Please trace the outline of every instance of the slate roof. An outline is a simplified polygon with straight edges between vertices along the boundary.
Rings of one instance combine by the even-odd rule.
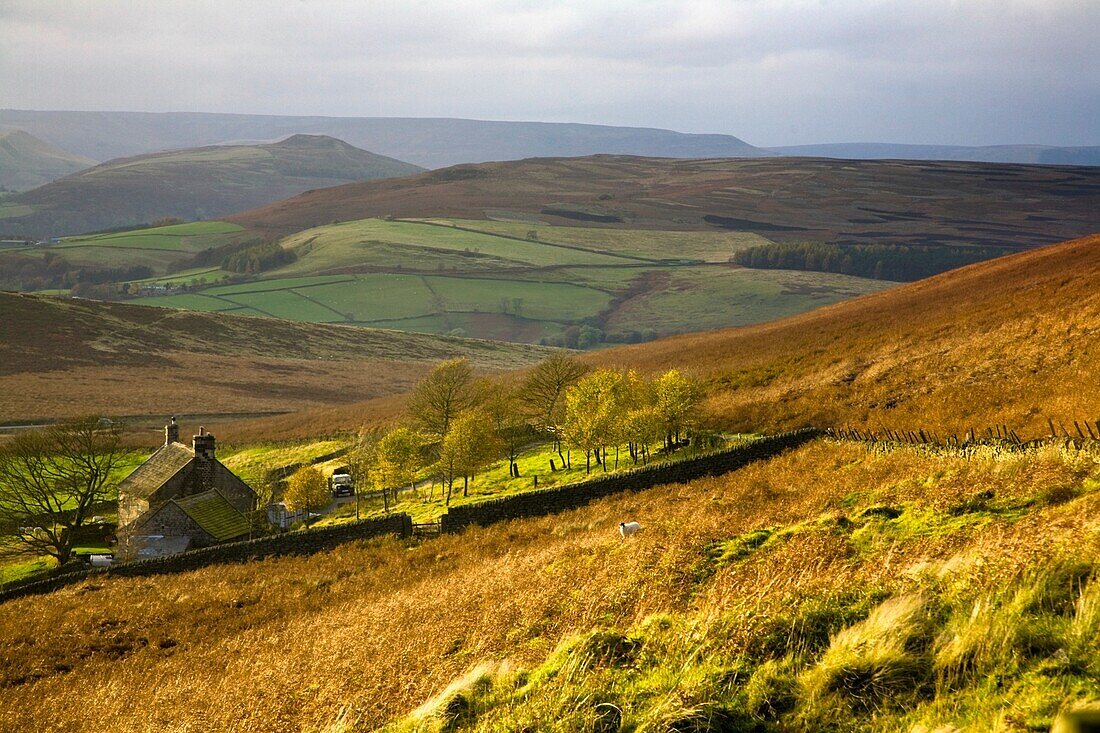
[[[119,484],[119,493],[144,498],[149,497],[195,458],[192,449],[178,442],[174,442],[161,447],[144,463],[139,466]]]
[[[224,541],[248,534],[250,527],[248,519],[230,504],[226,498],[215,489],[193,495],[172,500],[181,510],[205,531],[219,541]]]

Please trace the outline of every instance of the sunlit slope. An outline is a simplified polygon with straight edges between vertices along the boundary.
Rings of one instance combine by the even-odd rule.
[[[405,391],[428,367],[443,359],[467,354],[478,366],[491,370],[515,368],[535,362],[549,352],[541,348],[332,325],[307,324],[264,318],[249,318],[81,300],[68,300],[0,293],[0,422],[98,412],[114,415],[140,415],[179,412],[226,413],[279,411],[309,406],[334,405]]]
[[[274,559],[160,577],[96,579],[47,595],[1,604],[0,728],[99,731],[107,718],[114,730],[368,731],[403,718],[422,705],[419,730],[596,730],[606,703],[615,706],[627,731],[824,730],[834,718],[843,730],[907,732],[948,726],[979,731],[1012,729],[1012,721],[1048,726],[1066,700],[1098,696],[1093,605],[1098,587],[1085,584],[1100,558],[1096,543],[1099,467],[1093,455],[1049,449],[1024,456],[980,452],[968,458],[904,449],[890,454],[821,440],[791,454],[720,477],[606,499],[579,511],[467,532],[411,547],[392,540],[350,544],[315,557]],[[616,526],[627,519],[642,522],[642,534],[623,542]],[[834,640],[844,628],[847,640],[863,640],[865,657]],[[58,705],[59,698],[95,699],[96,705]],[[861,684],[866,670],[879,670],[874,687]]]
[[[706,377],[711,391],[709,406],[713,421],[724,426],[763,429],[802,425],[843,425],[905,429],[931,428],[943,434],[1004,424],[1032,437],[1048,432],[1047,416],[1063,421],[1100,418],[1100,236],[1092,236],[980,264],[773,323],[681,337],[605,352],[592,359],[647,369],[688,368]]]

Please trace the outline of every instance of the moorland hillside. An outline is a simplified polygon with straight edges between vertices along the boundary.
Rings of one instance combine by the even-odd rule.
[[[1091,236],[966,267],[918,282],[764,325],[685,336],[604,352],[593,359],[645,369],[690,368],[706,378],[710,386],[710,412],[715,425],[777,429],[802,425],[849,426],[903,430],[934,429],[944,434],[1002,425],[1033,438],[1050,433],[1047,420],[1100,419],[1100,401],[1096,365],[1100,347],[1100,236]]]
[[[885,452],[858,444],[820,440],[796,451],[724,476],[615,497],[557,516],[513,522],[410,545],[393,539],[354,543],[311,557],[286,557],[157,577],[95,578],[47,595],[0,603],[0,728],[99,731],[105,718],[117,731],[192,730],[281,731],[461,730],[786,731],[1037,730],[1065,708],[1100,696],[1096,524],[1100,463],[1097,453],[1052,447],[1020,453],[982,449],[958,455],[905,447]],[[625,542],[616,528],[622,520],[640,521],[644,531]],[[57,705],[59,699],[95,699],[95,705]]]
[[[158,153],[113,160],[7,199],[0,208],[0,229],[8,233],[39,237],[75,234],[145,224],[167,217],[192,220],[215,218],[236,211],[277,201],[303,191],[357,181],[407,175],[421,171],[419,167],[360,149],[328,136],[297,135],[271,144],[215,146]]]
[[[58,178],[95,165],[96,160],[68,152],[37,138],[22,130],[0,131],[0,191],[22,191],[40,186]]]
[[[359,183],[310,192],[229,219],[273,239],[330,222],[388,216],[526,220],[560,224],[648,229],[702,229],[752,232],[776,241],[925,246],[960,245],[1022,248],[1051,243],[1096,232],[1100,187],[1100,168],[916,161],[849,161],[813,158],[676,160],[617,156],[592,156],[583,158],[537,159],[459,166],[400,179]]]
[[[405,391],[435,362],[464,354],[487,371],[517,368],[537,361],[550,352],[536,347],[333,325],[306,324],[273,319],[178,311],[76,299],[58,299],[0,292],[0,421],[10,422],[93,413],[127,416],[156,415],[200,411],[206,414],[283,411],[310,406],[332,405]]]

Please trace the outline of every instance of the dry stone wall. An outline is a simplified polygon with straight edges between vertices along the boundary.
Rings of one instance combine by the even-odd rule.
[[[804,429],[758,439],[746,444],[685,460],[645,467],[552,488],[518,494],[493,500],[452,507],[441,519],[441,530],[445,533],[458,532],[471,525],[484,526],[507,520],[557,513],[582,506],[594,500],[625,491],[639,491],[663,484],[688,482],[702,477],[722,474],[799,446],[824,434],[818,429]]]
[[[310,529],[236,542],[221,544],[158,558],[150,558],[119,564],[113,567],[66,572],[51,578],[0,592],[0,601],[31,594],[48,592],[80,580],[95,577],[129,577],[190,571],[212,564],[243,562],[273,556],[311,554],[332,549],[345,542],[387,535],[407,537],[412,535],[411,516],[403,513],[316,529]]]
[[[488,525],[507,520],[552,514],[577,508],[597,499],[626,491],[641,491],[661,484],[680,483],[736,470],[750,463],[766,459],[822,436],[825,432],[815,429],[806,429],[758,439],[736,447],[680,461],[655,465],[555,487],[452,508],[441,517],[441,532],[457,533],[472,525]],[[213,564],[241,562],[273,556],[310,554],[331,549],[345,542],[387,535],[405,538],[413,536],[413,524],[410,515],[401,513],[379,518],[211,546],[161,558],[154,558],[119,564],[111,568],[63,572],[57,576],[0,592],[0,602],[25,595],[48,592],[87,578],[119,576],[128,577],[189,571]]]

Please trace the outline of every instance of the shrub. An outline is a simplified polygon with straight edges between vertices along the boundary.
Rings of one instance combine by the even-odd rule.
[[[624,667],[633,663],[642,645],[641,641],[627,636],[619,632],[607,630],[597,630],[588,635],[580,646],[580,650],[583,655],[584,665]]]
[[[805,654],[814,655],[828,647],[831,637],[843,629],[866,619],[875,605],[883,600],[884,596],[880,591],[867,592],[806,600],[793,614],[773,616],[763,620],[747,648],[748,653],[755,658],[774,659],[790,654]]]
[[[969,609],[959,609],[949,620],[937,643],[934,664],[938,682],[942,689],[956,689],[986,675],[1013,669],[1028,664],[1031,660],[1056,654],[1064,645],[1071,660],[1076,664],[1084,661],[1096,646],[1096,633],[1100,626],[1100,594],[1089,581],[1093,572],[1091,564],[1065,561],[1027,575],[1010,587],[978,599]]]
[[[666,717],[658,729],[670,733],[763,733],[766,729],[762,724],[743,710],[731,706],[714,703],[705,703],[686,710],[678,711]]]

